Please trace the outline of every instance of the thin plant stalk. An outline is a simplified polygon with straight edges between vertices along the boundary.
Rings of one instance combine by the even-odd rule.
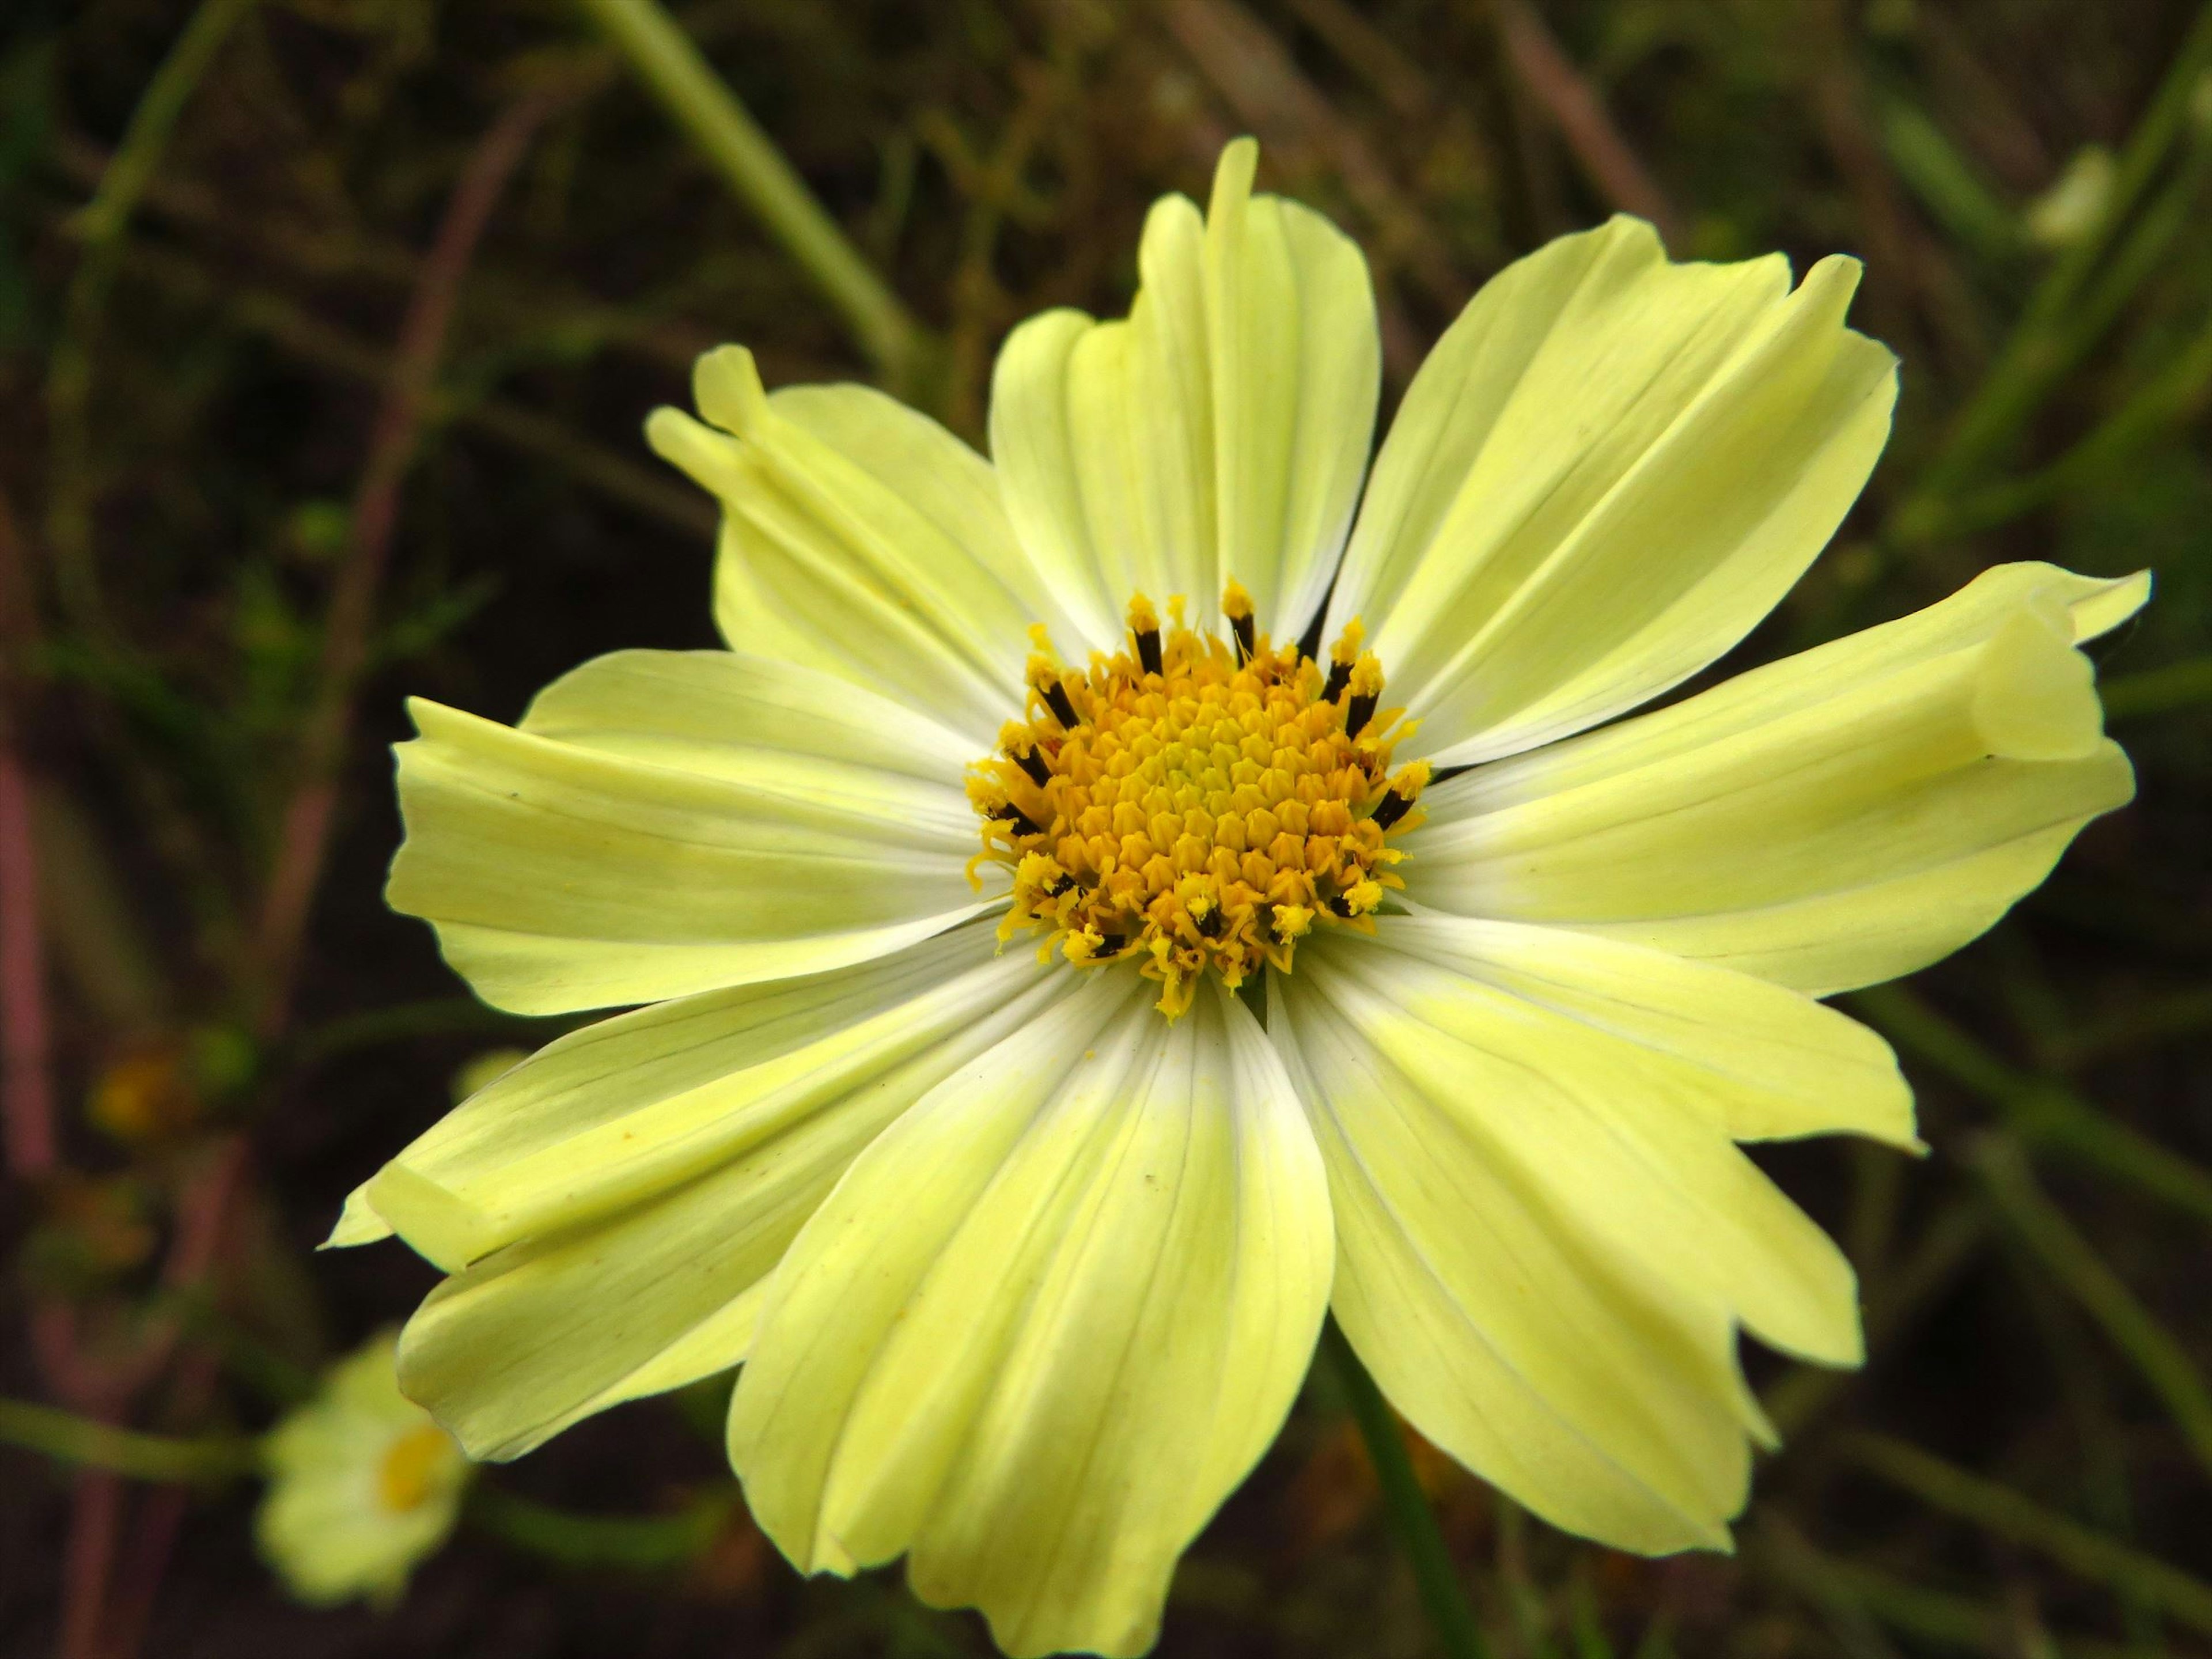
[[[2212,1173],[2111,1117],[2056,1079],[2017,1073],[1902,985],[1892,984],[1850,994],[1850,1008],[1896,1044],[2005,1112],[2013,1129],[2031,1149],[2061,1148],[2203,1221],[2212,1222]]]
[[[1972,1159],[2003,1218],[2078,1304],[2103,1329],[2163,1403],[2201,1464],[2212,1472],[2212,1389],[2189,1356],[2040,1188],[2018,1144],[2002,1136],[1988,1136],[1976,1148]]]
[[[656,0],[580,0],[641,78],[776,240],[842,316],[860,343],[896,390],[911,391],[929,353],[928,336],[817,199],[772,141],[673,18]]]
[[[1451,1559],[1434,1513],[1419,1482],[1397,1418],[1333,1318],[1326,1326],[1321,1346],[1350,1405],[1380,1485],[1385,1512],[1413,1570],[1422,1602],[1443,1651],[1451,1659],[1492,1659],[1492,1652],[1464,1593],[1458,1571]]]
[[[89,410],[94,337],[120,260],[130,219],[185,106],[225,40],[252,9],[257,0],[203,0],[142,95],[93,198],[74,224],[83,251],[65,295],[63,328],[50,356],[46,389],[50,429],[52,480],[46,523],[58,597],[78,625],[98,633],[101,612],[92,523],[95,492],[91,476]]]
[[[2001,448],[2033,414],[2054,381],[2071,362],[2078,304],[2110,246],[2192,120],[2201,78],[2212,65],[2212,3],[2202,9],[2123,152],[2110,191],[2094,226],[2060,258],[2034,292],[2000,355],[1953,423],[1948,439],[1923,474],[1914,497],[1899,514],[1899,529],[1909,531],[1913,519],[1941,520],[1942,501]]]
[[[2008,1486],[1969,1473],[1902,1441],[1878,1434],[1848,1436],[1845,1446],[1856,1466],[1938,1510],[2041,1554],[2071,1573],[2135,1592],[2192,1630],[2212,1634],[2212,1584],[2044,1508]]]
[[[31,1401],[0,1399],[0,1441],[59,1462],[145,1481],[199,1483],[226,1479],[251,1471],[258,1459],[251,1442],[228,1436],[181,1437],[139,1432]]]

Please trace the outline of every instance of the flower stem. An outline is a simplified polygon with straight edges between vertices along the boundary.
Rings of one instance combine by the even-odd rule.
[[[256,1465],[252,1443],[227,1435],[188,1438],[137,1432],[31,1401],[0,1399],[0,1441],[62,1462],[154,1482],[211,1482],[250,1472]]]
[[[716,1492],[700,1495],[677,1513],[646,1516],[608,1516],[575,1513],[535,1502],[482,1484],[469,1496],[468,1516],[478,1525],[511,1544],[568,1567],[611,1567],[651,1572],[679,1567],[696,1559],[714,1541],[734,1509],[734,1493]]]
[[[928,353],[928,336],[861,255],[687,34],[657,0],[582,0],[582,3],[693,141],[845,319],[865,350],[878,363],[896,389],[908,389]]]
[[[1468,1601],[1434,1514],[1419,1484],[1395,1415],[1333,1318],[1326,1323],[1321,1343],[1361,1432],[1381,1488],[1385,1511],[1412,1567],[1422,1602],[1443,1652],[1452,1659],[1492,1659],[1492,1653]]]

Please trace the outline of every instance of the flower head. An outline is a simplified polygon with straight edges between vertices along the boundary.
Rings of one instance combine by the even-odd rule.
[[[312,1603],[332,1603],[359,1596],[385,1603],[398,1598],[414,1566],[440,1548],[453,1529],[471,1467],[451,1436],[399,1391],[395,1374],[398,1332],[387,1330],[331,1369],[314,1399],[283,1419],[264,1443],[270,1484],[256,1522],[261,1552],[298,1597]]]
[[[1913,1147],[1911,1097],[1881,1039],[1814,999],[1921,967],[1986,929],[2131,782],[2078,647],[2139,606],[2148,586],[2007,565],[1936,607],[1623,720],[1735,646],[1794,584],[1849,510],[1888,434],[1894,360],[1844,325],[1855,263],[1677,264],[1634,219],[1561,239],[1498,275],[1437,343],[1369,468],[1380,374],[1374,298],[1358,250],[1314,213],[1252,190],[1254,149],[1224,152],[1208,211],[1170,196],[1149,217],[1127,319],[1050,312],[1014,332],[995,368],[988,462],[922,416],[853,386],[766,390],[741,349],[700,361],[696,418],[662,410],[649,437],[723,504],[715,605],[728,652],[617,653],[548,687],[514,729],[424,703],[398,767],[407,834],[389,889],[489,1001],[528,1013],[642,1004],[562,1039],[471,1097],[354,1195],[333,1242],[398,1235],[451,1274],[407,1327],[402,1378],[477,1456],[512,1457],[605,1406],[738,1365],[728,1447],[759,1523],[802,1570],[848,1572],[903,1554],[925,1599],[981,1606],[1008,1652],[1138,1653],[1152,1641],[1174,1561],[1273,1438],[1330,1310],[1391,1401],[1434,1443],[1552,1522],[1628,1550],[1723,1547],[1767,1425],[1737,1366],[1738,1331],[1828,1364],[1861,1358],[1854,1279],[1840,1253],[1740,1152],[1738,1142],[1846,1132]]]

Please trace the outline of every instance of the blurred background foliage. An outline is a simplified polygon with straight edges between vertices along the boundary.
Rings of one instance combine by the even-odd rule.
[[[31,1655],[984,1654],[980,1625],[914,1605],[892,1575],[801,1583],[744,1520],[715,1444],[722,1382],[619,1409],[478,1484],[459,1535],[392,1610],[297,1608],[254,1558],[242,1446],[347,1347],[409,1310],[434,1275],[400,1249],[313,1255],[345,1191],[441,1111],[471,1061],[556,1031],[475,1005],[378,890],[398,834],[386,758],[411,691],[505,720],[559,671],[617,646],[706,647],[709,504],[644,453],[638,422],[719,340],[752,345],[769,381],[878,378],[976,438],[992,352],[1013,321],[1048,305],[1124,306],[1144,208],[1165,189],[1198,194],[1226,137],[1261,137],[1264,182],[1326,210],[1368,247],[1382,299],[1389,402],[1473,288],[1519,252],[1621,208],[1654,218],[1680,256],[1857,252],[1869,266],[1854,319],[1902,354],[1905,398],[1889,453],[1836,546],[1731,667],[1907,611],[2002,558],[2159,574],[2150,611],[2100,652],[2113,725],[2141,768],[2139,803],[2088,831],[2048,885],[1986,939],[1915,982],[1849,1000],[1896,1042],[1921,1091],[1928,1160],[1832,1143],[1759,1153],[1859,1263],[1874,1358],[1850,1376],[1750,1358],[1789,1449],[1762,1465],[1737,1556],[1633,1560],[1553,1534],[1418,1445],[1414,1462],[1501,1656],[2183,1656],[2212,1653],[2212,13],[2148,0],[685,0],[673,14],[714,71],[681,121],[605,27],[621,0],[9,0],[0,20],[0,995],[9,1170],[0,1239],[0,1650]],[[1433,1650],[1344,1404],[1317,1379],[1277,1449],[1183,1564],[1164,1653],[1410,1656]],[[722,88],[766,138],[732,152]]]

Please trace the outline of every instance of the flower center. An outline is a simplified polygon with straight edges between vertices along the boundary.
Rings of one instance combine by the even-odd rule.
[[[1414,729],[1396,709],[1378,708],[1383,678],[1354,620],[1334,646],[1328,665],[1255,632],[1250,598],[1232,580],[1222,602],[1231,639],[1184,626],[1180,598],[1170,601],[1168,629],[1142,593],[1129,605],[1127,646],[1112,657],[1095,653],[1086,671],[1061,666],[1042,626],[1033,631],[1027,719],[1005,726],[999,751],[971,768],[968,793],[982,822],[983,860],[1012,870],[1012,906],[1000,936],[1036,929],[1074,965],[1131,961],[1163,987],[1158,1006],[1172,1019],[1188,1007],[1199,975],[1211,965],[1233,990],[1264,964],[1290,972],[1296,944],[1317,924],[1368,929],[1402,853],[1385,842],[1419,821],[1413,808],[1430,769],[1420,761],[1390,774],[1391,747]]]
[[[410,1429],[391,1443],[378,1466],[377,1481],[379,1498],[387,1511],[395,1514],[410,1513],[429,1499],[439,1476],[455,1450],[448,1435],[435,1425],[426,1423]]]

